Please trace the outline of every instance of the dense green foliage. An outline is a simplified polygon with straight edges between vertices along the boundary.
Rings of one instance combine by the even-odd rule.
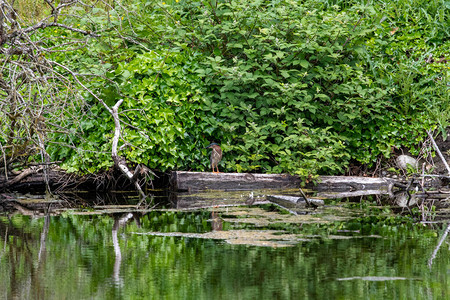
[[[220,168],[227,171],[288,172],[305,176],[318,173],[335,174],[344,172],[351,160],[371,166],[380,156],[389,157],[393,150],[403,147],[417,150],[426,129],[439,127],[444,133],[450,117],[449,103],[450,5],[448,1],[405,0],[396,2],[370,1],[366,4],[355,1],[242,1],[130,1],[107,11],[102,6],[84,20],[65,19],[68,24],[76,23],[82,29],[104,28],[103,35],[91,41],[87,48],[60,55],[55,52],[53,59],[63,62],[79,73],[92,73],[105,76],[88,80],[84,84],[94,91],[111,107],[120,97],[125,100],[120,109],[124,126],[122,134],[124,147],[120,154],[133,162],[147,164],[150,168],[161,169],[207,170],[208,166],[207,151],[201,149],[211,142],[220,142],[225,154]],[[51,145],[48,150],[54,160],[66,159],[64,165],[67,169],[93,172],[111,165],[109,150],[113,127],[112,118],[92,96],[85,92],[86,106],[74,108],[83,114],[73,122],[73,135],[54,135],[61,143]],[[55,38],[79,33],[45,30],[41,34]],[[77,146],[72,148],[60,147],[63,142]]]

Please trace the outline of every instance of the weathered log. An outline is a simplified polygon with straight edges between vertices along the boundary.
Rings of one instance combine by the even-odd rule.
[[[171,175],[171,186],[173,190],[180,191],[220,190],[247,190],[270,189],[291,189],[300,187],[301,181],[299,177],[286,174],[264,174],[242,173],[222,173],[173,171]],[[378,190],[380,189],[387,190],[390,184],[397,183],[401,183],[397,180],[389,178],[356,177],[348,176],[320,176],[317,185],[310,184],[309,187],[315,190],[320,191],[349,192],[359,190]]]
[[[358,177],[354,176],[320,176],[318,184],[314,188],[315,190],[320,191],[348,192],[366,190],[388,190],[389,185],[398,183],[407,184],[397,180],[389,178]]]
[[[286,174],[264,174],[242,173],[222,173],[174,171],[171,175],[171,186],[173,190],[182,191],[218,190],[246,190],[269,189],[280,189],[299,188],[301,181],[299,177]]]
[[[378,189],[374,190],[367,189],[369,190],[360,190],[345,192],[336,192],[330,191],[320,192],[316,194],[316,197],[327,199],[331,199],[348,198],[365,196],[372,195],[387,195],[389,194],[387,190]]]

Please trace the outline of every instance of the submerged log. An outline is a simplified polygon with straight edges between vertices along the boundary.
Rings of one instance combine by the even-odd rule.
[[[255,193],[247,191],[243,191],[239,192],[226,192],[219,194],[214,192],[212,193],[205,192],[195,193],[178,193],[176,196],[176,200],[172,203],[176,203],[175,208],[179,209],[188,210],[204,208],[210,208],[236,206],[248,206],[266,204],[270,203],[263,194]]]
[[[281,206],[287,209],[291,209],[302,208],[306,207],[307,203],[303,197],[290,196],[280,195],[267,195],[266,199]],[[310,203],[315,206],[324,206],[324,200],[320,199],[308,198],[309,202]]]

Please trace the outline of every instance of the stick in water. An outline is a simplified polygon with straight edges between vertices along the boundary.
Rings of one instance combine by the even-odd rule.
[[[309,200],[306,195],[301,188],[300,186],[299,188],[300,192],[305,200],[308,207],[311,207],[312,205],[310,201]]]

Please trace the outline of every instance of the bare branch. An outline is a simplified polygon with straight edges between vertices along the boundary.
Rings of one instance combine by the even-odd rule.
[[[124,159],[119,156],[117,151],[118,143],[120,136],[121,127],[120,120],[118,116],[118,108],[122,103],[124,99],[120,99],[113,107],[111,110],[114,119],[115,127],[114,136],[112,144],[112,157],[114,161],[116,166],[119,168],[122,173],[126,175],[129,180],[133,182],[136,188],[142,196],[142,201],[147,198],[147,197],[140,186],[136,179],[136,174],[131,173],[124,160]],[[136,169],[134,173],[138,173]]]
[[[81,34],[90,36],[95,37],[100,37],[100,35],[92,32],[79,29],[74,27],[59,23],[55,22],[51,23],[41,22],[25,29],[18,33],[16,34],[25,33],[30,33],[39,29],[43,29],[49,27],[58,27],[66,29],[75,32],[81,33]]]

